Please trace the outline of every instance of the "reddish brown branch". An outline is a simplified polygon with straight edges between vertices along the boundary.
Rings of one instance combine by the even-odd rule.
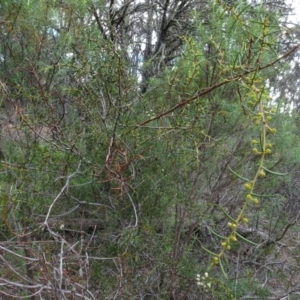
[[[149,123],[171,113],[181,107],[186,105],[195,100],[201,97],[222,86],[226,84],[244,77],[245,76],[254,72],[260,71],[264,69],[268,68],[274,65],[278,62],[284,59],[290,55],[300,47],[300,44],[298,44],[295,46],[290,50],[272,62],[263,66],[258,66],[257,68],[253,68],[244,72],[244,73],[229,77],[229,78],[206,89],[207,90],[197,92],[194,96],[186,100],[182,100],[170,109],[166,111],[161,113],[153,118],[149,119],[138,125],[133,129],[135,129],[139,127]]]

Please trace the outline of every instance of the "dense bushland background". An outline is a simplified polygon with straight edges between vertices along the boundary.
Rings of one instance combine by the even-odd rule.
[[[289,21],[291,10],[285,1],[239,1],[165,0],[133,1],[72,0],[22,1],[3,0],[0,4],[0,120],[1,127],[0,218],[0,299],[247,299],[298,299],[300,290],[299,245],[299,158],[300,152],[298,56],[299,26]],[[228,222],[236,219],[245,203],[245,182],[253,179],[258,169],[266,174],[256,179],[254,192],[259,201],[247,204],[243,221],[237,224],[237,240],[232,240],[216,265],[213,259],[224,247],[223,241],[231,234]],[[264,127],[271,154],[266,155],[262,171],[258,165],[265,151],[262,134]]]

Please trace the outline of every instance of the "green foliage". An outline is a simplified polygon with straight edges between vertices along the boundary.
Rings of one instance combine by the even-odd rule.
[[[280,27],[277,16],[268,12],[263,6],[253,7],[242,2],[230,7],[222,1],[214,1],[201,13],[190,14],[196,23],[190,35],[182,36],[181,55],[175,59],[158,76],[150,79],[147,93],[140,93],[139,79],[131,77],[129,55],[116,46],[116,41],[104,36],[89,1],[31,1],[17,4],[12,0],[0,5],[6,21],[0,30],[2,61],[0,84],[2,130],[0,188],[1,240],[31,245],[21,250],[8,246],[1,260],[11,262],[14,275],[1,272],[0,277],[8,276],[12,286],[24,279],[41,284],[46,281],[58,287],[60,280],[48,270],[63,270],[64,290],[103,299],[129,299],[146,297],[161,299],[239,299],[246,295],[268,297],[272,293],[269,287],[262,288],[262,267],[256,269],[257,262],[245,268],[240,253],[259,253],[262,262],[274,249],[274,245],[292,221],[288,210],[282,211],[288,197],[277,189],[292,180],[292,176],[279,176],[289,172],[299,156],[299,138],[293,118],[272,101],[267,79],[274,75]],[[210,270],[205,287],[197,285],[196,274]],[[241,268],[235,262],[233,257],[238,257]],[[19,297],[23,293],[16,284]]]

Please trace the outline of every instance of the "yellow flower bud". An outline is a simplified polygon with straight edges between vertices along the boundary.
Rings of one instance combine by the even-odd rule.
[[[246,200],[252,200],[252,198],[253,198],[251,194],[249,194],[246,196]]]
[[[248,218],[244,217],[243,216],[242,220],[246,225],[249,221]]]
[[[213,263],[216,264],[220,263],[219,262],[219,257],[217,256],[216,255],[213,259]]]
[[[264,170],[260,170],[259,173],[259,174],[261,177],[265,177],[266,175],[265,171]]]
[[[258,204],[259,202],[260,201],[256,198],[253,198],[252,201],[254,204]]]
[[[231,240],[235,242],[237,241],[237,239],[235,235],[231,235],[230,237],[230,241]]]
[[[265,153],[268,154],[269,154],[273,151],[270,149],[266,149]]]
[[[245,183],[247,184],[244,184],[245,189],[250,190],[251,190],[252,186],[253,185],[249,183]]]

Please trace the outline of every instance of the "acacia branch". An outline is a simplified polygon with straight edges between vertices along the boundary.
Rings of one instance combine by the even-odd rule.
[[[253,68],[244,72],[243,74],[240,74],[232,76],[227,79],[208,88],[203,91],[198,91],[195,95],[190,98],[186,100],[182,100],[174,106],[168,110],[164,112],[163,112],[158,115],[143,122],[135,127],[134,129],[138,128],[162,117],[167,115],[180,108],[201,97],[222,86],[233,81],[240,79],[249,74],[266,69],[274,65],[287,57],[297,50],[300,46],[300,44],[297,44],[297,45],[274,61],[268,64],[261,66],[256,67],[258,68]]]

